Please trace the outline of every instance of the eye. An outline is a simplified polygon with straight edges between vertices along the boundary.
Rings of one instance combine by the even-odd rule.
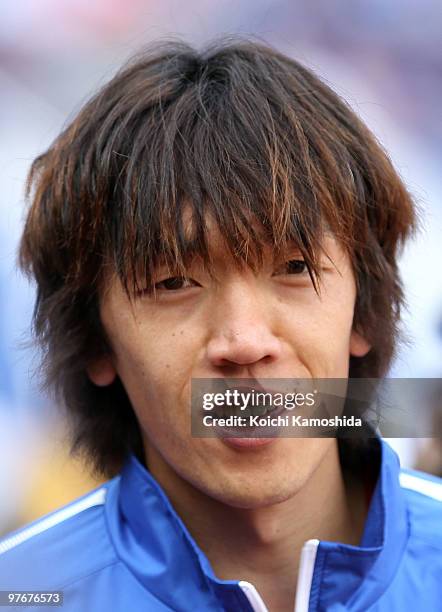
[[[287,261],[278,268],[275,272],[275,274],[280,274],[299,275],[303,274],[308,271],[307,265],[305,261],[301,259],[292,259]]]
[[[156,283],[154,286],[156,290],[174,291],[191,287],[199,286],[197,282],[185,277],[179,276],[170,277]]]

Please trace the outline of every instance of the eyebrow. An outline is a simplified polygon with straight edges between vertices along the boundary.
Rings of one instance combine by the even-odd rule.
[[[194,242],[189,240],[186,244],[185,250],[186,254],[186,261],[183,262],[186,269],[192,267],[196,262],[209,271],[213,266],[225,264],[225,251],[215,253],[209,249],[209,259],[204,259],[199,249],[196,248]],[[268,243],[270,259],[274,263],[279,263],[291,255],[305,257],[301,247],[293,241],[291,244],[287,244],[280,252],[275,252],[276,250]],[[155,271],[165,268],[172,272],[179,271],[179,266],[168,260],[166,256],[160,255],[156,261],[154,267]],[[243,264],[247,266],[247,262],[241,259],[235,260],[234,256],[230,258],[234,264],[235,261],[240,268]],[[265,244],[261,259],[265,260],[266,256]]]

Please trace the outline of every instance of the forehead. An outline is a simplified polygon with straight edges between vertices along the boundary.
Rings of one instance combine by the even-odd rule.
[[[264,229],[257,219],[246,213],[246,218],[248,222],[248,227],[244,227],[239,240],[235,240],[235,236],[229,236],[210,211],[206,211],[202,218],[202,224],[207,242],[207,252],[203,263],[210,264],[229,260],[238,261],[236,255],[243,251],[245,263],[249,260],[253,244],[260,244],[267,255],[275,251],[274,245],[266,238]],[[181,214],[181,220],[183,231],[183,235],[188,246],[190,256],[203,259],[197,249],[198,222],[191,206],[186,203]],[[194,247],[195,252],[191,253]]]
[[[232,240],[228,239],[211,213],[207,212],[204,216],[204,225],[208,241],[208,257],[206,263],[225,262],[230,259],[236,262],[235,251],[240,250],[250,254],[253,246],[260,245],[263,259],[273,259],[291,252],[303,253],[305,248],[301,240],[289,239],[277,243],[268,233],[256,217],[248,214],[248,225],[245,232],[241,237],[241,242],[235,245],[236,249],[232,247]],[[323,254],[332,258],[343,252],[344,248],[326,223],[317,233],[317,239],[316,243],[318,254]],[[186,205],[181,214],[183,231],[185,238],[189,245],[193,244],[197,234],[197,226],[191,205]],[[250,258],[246,255],[245,260],[246,265]],[[194,253],[198,257],[199,253]]]
[[[297,250],[305,261],[311,277],[320,277],[319,260],[328,226],[318,209],[312,213],[307,205],[303,211],[288,210],[286,215],[273,211],[271,203],[258,203],[255,207],[235,200],[219,202],[184,199],[176,199],[160,209],[147,211],[149,224],[143,216],[136,215],[134,225],[124,232],[126,236],[132,236],[133,240],[125,239],[120,250],[116,254],[114,270],[128,293],[145,288],[153,288],[156,275],[160,266],[182,274],[198,261],[211,273],[222,265],[234,266],[239,269],[249,268],[254,271],[260,269],[265,261],[281,259],[289,251]]]
[[[287,224],[289,229],[278,235],[273,226],[249,210],[242,211],[241,215],[232,220],[217,214],[217,210],[210,207],[202,211],[191,202],[187,202],[158,227],[156,235],[151,234],[141,244],[142,249],[126,260],[118,272],[112,264],[108,276],[103,278],[102,288],[103,293],[114,284],[112,279],[119,281],[129,298],[141,291],[154,294],[159,272],[186,276],[194,267],[201,268],[215,279],[219,280],[232,271],[244,271],[248,269],[256,273],[263,269],[290,259],[301,258],[305,261],[315,289],[319,291],[323,262],[327,260],[339,269],[347,268],[347,262],[342,258],[348,257],[346,247],[325,223],[316,225],[316,231],[305,230],[296,218]]]
[[[181,218],[184,238],[186,242],[186,257],[181,267],[165,257],[158,260],[152,281],[155,281],[155,273],[185,274],[192,273],[199,269],[203,269],[215,279],[220,280],[225,276],[235,270],[241,272],[248,268],[256,272],[291,259],[300,258],[304,259],[311,268],[314,275],[313,265],[318,264],[319,269],[323,262],[327,261],[340,270],[345,270],[348,258],[345,248],[334,234],[327,228],[318,236],[316,249],[314,253],[314,263],[302,243],[292,240],[287,240],[280,244],[276,244],[266,236],[265,230],[256,218],[251,217],[247,230],[247,234],[242,236],[242,240],[240,244],[233,242],[222,230],[210,212],[204,216],[204,226],[207,239],[207,252],[205,256],[195,247],[198,229],[191,207],[187,206],[183,209]],[[320,271],[316,277],[320,277]]]

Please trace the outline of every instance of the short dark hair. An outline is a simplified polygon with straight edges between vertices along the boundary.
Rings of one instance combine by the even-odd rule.
[[[208,260],[207,213],[214,219],[237,263],[256,266],[267,243],[278,251],[294,240],[303,254],[315,288],[319,278],[318,257],[323,229],[331,230],[350,255],[357,286],[354,325],[373,346],[365,358],[350,358],[350,377],[383,377],[394,353],[403,294],[397,266],[397,251],[416,224],[412,200],[380,144],[344,101],[307,68],[263,44],[232,39],[199,52],[184,44],[158,44],[136,57],[96,94],[30,169],[27,194],[31,200],[20,248],[20,264],[38,283],[33,329],[43,348],[45,381],[65,404],[73,420],[74,449],[86,451],[97,470],[109,476],[117,471],[129,452],[141,452],[140,428],[120,380],[106,388],[97,388],[89,380],[85,369],[94,359],[110,351],[99,317],[99,299],[110,273],[118,274],[129,296],[140,281],[150,286],[154,268],[161,258],[181,270],[196,252]],[[183,228],[183,207],[190,207],[194,230],[190,241]],[[260,229],[250,232],[251,218]]]

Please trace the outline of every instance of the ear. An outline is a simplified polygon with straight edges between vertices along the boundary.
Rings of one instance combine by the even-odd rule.
[[[90,380],[97,386],[104,387],[113,383],[117,374],[109,356],[104,356],[97,359],[87,367],[87,373]]]
[[[350,355],[354,357],[363,357],[371,350],[371,345],[360,333],[353,330],[351,334],[350,341]]]

